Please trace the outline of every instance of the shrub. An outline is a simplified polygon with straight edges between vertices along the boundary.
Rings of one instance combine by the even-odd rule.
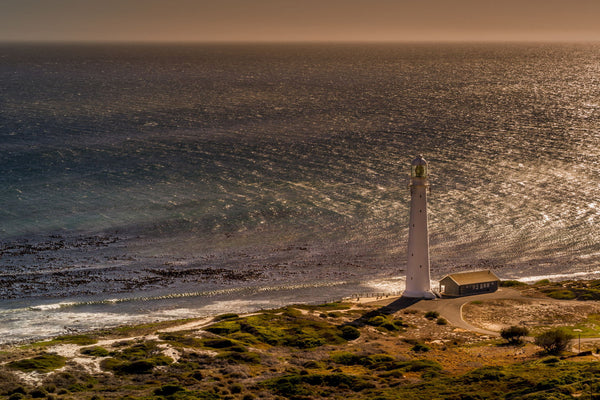
[[[114,357],[103,360],[101,364],[102,369],[111,370],[116,373],[129,374],[143,374],[150,373],[155,366],[162,366],[171,364],[174,361],[169,357],[163,355],[161,349],[158,347],[156,342],[150,341],[138,344],[110,354]]]
[[[80,351],[81,354],[87,355],[95,357],[105,357],[109,355],[109,351],[102,347],[98,346],[94,346],[92,347],[82,348]]]
[[[202,344],[206,347],[217,349],[229,349],[227,350],[242,352],[247,351],[245,347],[232,341],[228,339],[205,339]]]
[[[163,340],[168,342],[174,346],[186,347],[190,347],[195,348],[202,347],[203,345],[201,340],[195,337],[191,336],[186,336],[186,334],[182,332],[170,332],[166,333],[159,333],[159,339]]]
[[[526,327],[515,326],[511,326],[501,330],[500,334],[503,339],[507,340],[509,344],[520,344],[522,341],[522,337],[528,335],[529,331]]]
[[[154,394],[160,396],[169,396],[174,394],[178,392],[185,391],[185,389],[179,385],[175,384],[166,384],[168,385],[163,385],[163,386],[154,390]]]
[[[345,365],[355,365],[360,363],[362,358],[362,357],[353,353],[343,351],[341,352],[337,352],[332,354],[331,358],[335,363]]]
[[[237,363],[258,364],[260,363],[260,356],[258,353],[250,352],[243,352],[229,351],[221,354],[220,353],[218,357],[222,359],[228,360],[233,363]]]
[[[416,343],[411,349],[411,351],[418,352],[426,352],[430,350],[430,348],[424,344],[420,343]]]
[[[294,375],[283,376],[266,381],[264,384],[276,393],[291,398],[304,398],[313,394],[313,391],[307,389],[304,385],[319,386],[327,386],[342,389],[349,389],[356,392],[375,387],[374,385],[362,378],[341,373],[334,374]]]
[[[387,322],[386,318],[384,316],[378,315],[368,319],[367,324],[373,326],[379,326]]]
[[[439,313],[436,311],[429,311],[423,316],[429,320],[433,320],[438,318],[439,317]]]
[[[375,354],[368,356],[369,361],[374,364],[388,363],[392,362],[396,359],[395,358],[387,354]]]
[[[313,360],[309,360],[302,364],[303,367],[309,369],[318,369],[323,368],[323,366],[322,364],[318,362]]]
[[[548,296],[555,299],[566,300],[571,300],[576,298],[576,294],[572,291],[567,289],[563,289],[561,290],[557,290],[547,293]]]
[[[44,398],[47,396],[47,392],[43,389],[42,388],[39,388],[35,389],[29,393],[29,396],[33,398]]]
[[[38,371],[39,372],[48,372],[63,367],[66,361],[66,358],[55,354],[45,353],[33,358],[10,362],[8,367],[26,372]]]
[[[217,334],[221,335],[225,335],[230,334],[236,332],[240,330],[240,323],[233,321],[222,321],[205,328],[206,331]]]
[[[139,361],[127,362],[118,365],[115,369],[116,372],[120,372],[126,374],[146,374],[151,372],[155,365],[151,361],[145,360],[137,360]]]
[[[235,319],[239,317],[238,314],[234,313],[225,313],[227,314],[222,314],[215,317],[214,316],[214,321],[216,322],[224,320]]]
[[[573,338],[573,336],[563,328],[556,328],[545,332],[536,337],[534,343],[539,346],[543,348],[546,353],[550,354],[558,354],[565,350],[570,342]]]
[[[445,319],[440,317],[441,318],[438,318],[436,322],[438,326],[439,325],[447,325],[448,323],[449,322]]]
[[[98,341],[97,339],[85,334],[77,335],[60,336],[53,340],[58,341],[65,343],[80,345],[91,345],[97,343]]]
[[[515,280],[504,280],[506,281],[501,281],[500,284],[501,287],[512,287],[527,286],[527,284],[526,283]]]
[[[241,384],[235,383],[229,387],[231,393],[234,394],[238,394],[242,392],[243,391],[243,387]]]
[[[560,360],[559,358],[554,356],[550,356],[542,360],[542,363],[547,364],[555,364],[559,362],[560,362]]]
[[[342,338],[349,341],[354,340],[360,337],[360,331],[356,328],[352,326],[348,325],[347,325],[340,328]]]
[[[502,367],[492,366],[488,366],[477,369],[466,374],[460,380],[465,383],[484,382],[497,381],[501,381],[506,375],[503,371]]]

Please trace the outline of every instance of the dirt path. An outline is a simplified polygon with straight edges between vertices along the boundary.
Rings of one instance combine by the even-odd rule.
[[[499,336],[499,332],[480,328],[472,325],[463,319],[462,307],[466,304],[475,301],[485,301],[505,299],[529,299],[522,295],[520,291],[509,288],[501,288],[493,293],[489,293],[464,297],[429,300],[420,300],[405,308],[418,310],[423,312],[436,311],[451,324],[456,327],[470,331],[492,336]],[[388,298],[370,303],[387,307],[400,298]],[[558,300],[549,299],[553,302]]]

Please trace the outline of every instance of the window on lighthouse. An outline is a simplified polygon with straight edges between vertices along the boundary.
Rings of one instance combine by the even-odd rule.
[[[426,170],[426,166],[424,165],[416,165],[415,167],[414,165],[413,175],[414,177],[421,178],[425,178],[427,173]]]

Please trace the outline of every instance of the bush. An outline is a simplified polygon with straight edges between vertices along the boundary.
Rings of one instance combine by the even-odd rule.
[[[216,322],[226,320],[239,318],[239,315],[235,313],[225,313],[227,314],[222,314],[215,317],[214,316],[214,321]]]
[[[438,326],[439,325],[447,325],[448,323],[446,319],[439,317],[441,318],[438,318],[436,322]]]
[[[45,353],[33,358],[10,362],[8,367],[26,372],[38,371],[39,372],[48,372],[63,367],[66,361],[66,358],[55,354]]]
[[[247,351],[245,347],[232,341],[228,339],[203,339],[203,345],[210,348],[217,349],[226,349],[232,351],[244,352]]]
[[[219,354],[219,358],[227,360],[233,363],[237,363],[260,364],[260,356],[258,353],[250,352],[243,352],[230,351]]]
[[[368,319],[367,324],[373,326],[379,326],[387,322],[387,320],[384,316],[378,315]]]
[[[217,334],[221,335],[225,335],[230,334],[236,332],[240,330],[240,324],[237,322],[231,321],[222,321],[205,328],[206,331]]]
[[[154,394],[160,396],[169,396],[181,391],[185,391],[186,390],[182,387],[176,384],[168,384],[154,390]]]
[[[576,298],[576,294],[572,291],[567,289],[561,289],[563,290],[558,290],[552,291],[547,293],[548,296],[555,299],[564,300],[571,300]]]
[[[529,331],[526,327],[515,326],[511,326],[501,330],[500,334],[503,339],[507,340],[509,344],[518,344],[522,343],[522,337],[528,335]]]
[[[155,364],[150,361],[144,360],[139,360],[137,361],[121,363],[115,370],[122,373],[127,374],[146,374],[151,372],[155,365]]]
[[[506,281],[501,281],[500,284],[501,287],[514,287],[527,286],[527,284],[526,283],[515,280],[504,280]]]
[[[342,338],[349,341],[354,340],[360,337],[360,331],[356,328],[352,326],[348,325],[347,325],[340,328]]]
[[[546,353],[550,354],[558,354],[565,350],[570,342],[573,338],[573,336],[563,328],[556,328],[545,332],[536,337],[534,343],[539,346],[543,348]]]
[[[96,344],[98,340],[88,335],[82,334],[80,335],[74,335],[60,336],[54,339],[54,342],[58,342],[74,344],[82,346]]]
[[[39,388],[35,389],[29,393],[29,396],[33,398],[44,398],[47,396],[47,392],[43,389],[42,388]]]
[[[418,352],[426,352],[430,350],[430,348],[424,344],[420,343],[416,343],[411,349],[411,351]]]
[[[362,357],[353,353],[342,351],[343,352],[338,352],[334,353],[331,357],[332,361],[338,364],[347,365],[355,365],[360,363],[362,359]]]
[[[231,385],[229,389],[232,394],[238,394],[242,392],[243,391],[243,387],[241,384],[235,383]]]
[[[429,311],[423,316],[429,320],[433,320],[438,318],[439,317],[439,313],[436,311]]]
[[[80,351],[81,354],[96,357],[105,357],[109,355],[109,351],[102,347],[98,346],[94,346],[92,347],[82,348]]]

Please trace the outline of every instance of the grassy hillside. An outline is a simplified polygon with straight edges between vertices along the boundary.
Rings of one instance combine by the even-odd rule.
[[[189,320],[114,329],[83,335],[61,337],[20,347],[7,348],[0,352],[0,399],[58,399],[339,399],[588,399],[590,392],[600,391],[600,368],[592,351],[580,357],[568,352],[559,357],[542,354],[539,348],[530,343],[510,347],[501,339],[465,331],[452,326],[439,316],[414,310],[409,307],[393,311],[368,304],[333,303],[320,306],[295,306],[243,316],[228,314],[209,320]]]

